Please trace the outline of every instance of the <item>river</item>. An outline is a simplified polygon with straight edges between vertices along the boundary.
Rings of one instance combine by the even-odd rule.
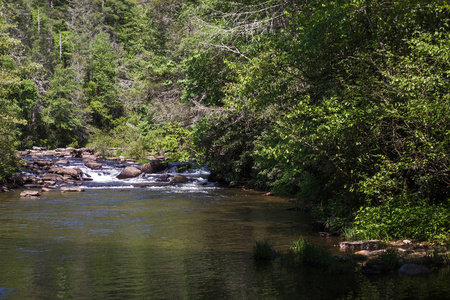
[[[369,295],[386,299],[444,299],[450,296],[450,275],[448,270],[437,271],[424,278],[406,278],[395,275],[378,278],[367,278],[359,274],[332,274],[310,267],[293,266],[279,260],[262,263],[251,258],[254,241],[266,239],[272,242],[277,251],[286,251],[292,242],[302,236],[336,252],[337,237],[315,237],[311,227],[312,219],[307,213],[288,210],[292,205],[287,197],[264,197],[258,192],[196,184],[136,187],[128,185],[97,186],[91,183],[83,193],[65,193],[53,192],[43,193],[39,199],[19,198],[19,191],[0,194],[0,299],[352,299]]]

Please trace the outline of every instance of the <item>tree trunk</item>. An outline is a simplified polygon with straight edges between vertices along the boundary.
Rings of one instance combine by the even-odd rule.
[[[49,8],[53,8],[53,0],[48,0],[48,4]]]
[[[60,63],[62,63],[62,44],[61,35],[61,31],[59,31],[59,49]]]
[[[39,37],[40,35],[40,10],[38,6],[37,22],[38,36]]]

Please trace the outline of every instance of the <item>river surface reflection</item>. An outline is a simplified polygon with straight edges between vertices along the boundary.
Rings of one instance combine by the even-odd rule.
[[[251,260],[251,251],[255,240],[269,239],[278,251],[286,251],[291,242],[303,236],[331,249],[340,240],[314,237],[310,227],[312,219],[305,213],[286,210],[293,205],[284,197],[263,197],[257,192],[207,187],[179,188],[164,187],[141,189],[89,189],[84,193],[47,193],[37,200],[19,198],[19,192],[0,194],[0,299],[329,299],[350,298],[362,292],[360,275],[336,275],[324,273],[312,268],[293,267],[278,261],[261,264]],[[371,283],[363,282],[365,287]]]

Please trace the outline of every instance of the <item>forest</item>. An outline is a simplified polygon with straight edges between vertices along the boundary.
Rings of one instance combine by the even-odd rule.
[[[38,146],[49,148],[94,146],[100,152],[117,147],[126,156],[144,160],[150,152],[163,152],[175,160],[195,160],[209,165],[215,179],[231,186],[244,186],[292,196],[311,207],[312,213],[326,221],[332,230],[349,238],[411,239],[437,241],[450,241],[450,5],[444,0],[351,0],[347,1],[265,0],[0,0],[0,181],[4,181],[18,170],[17,150]]]

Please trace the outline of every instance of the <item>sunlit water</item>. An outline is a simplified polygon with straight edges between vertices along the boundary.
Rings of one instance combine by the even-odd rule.
[[[340,240],[314,237],[310,225],[312,220],[306,213],[285,210],[293,205],[286,198],[262,197],[260,193],[243,190],[185,186],[180,187],[118,188],[111,189],[87,188],[85,193],[46,193],[38,200],[19,198],[18,192],[0,194],[0,299],[344,299],[359,295],[377,295],[380,286],[391,288],[387,293],[396,294],[396,286],[409,284],[413,296],[399,299],[415,298],[420,290],[425,296],[417,299],[444,299],[443,295],[450,296],[450,290],[445,290],[450,284],[448,273],[436,272],[424,279],[406,279],[396,276],[386,279],[367,279],[363,276],[328,274],[314,268],[294,267],[280,261],[257,263],[251,259],[253,241],[267,239],[273,242],[276,250],[285,251],[293,241],[303,236],[331,249]],[[438,283],[436,289],[428,287],[433,283]]]

